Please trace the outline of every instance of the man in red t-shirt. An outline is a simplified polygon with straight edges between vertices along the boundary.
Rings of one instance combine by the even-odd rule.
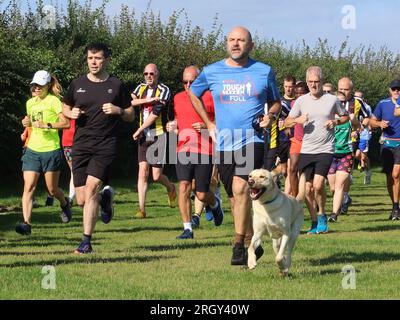
[[[184,226],[184,231],[177,239],[189,239],[193,238],[193,232],[191,222],[191,203],[190,196],[192,189],[192,180],[195,179],[195,189],[197,198],[209,206],[214,218],[215,225],[218,226],[222,223],[224,214],[222,209],[220,200],[209,189],[213,168],[212,154],[213,150],[212,140],[204,123],[193,107],[190,99],[187,93],[189,87],[199,74],[199,70],[193,66],[188,66],[183,73],[183,85],[185,90],[179,93],[174,96],[174,108],[175,120],[167,124],[167,131],[170,132],[177,129],[178,133],[177,160],[176,168],[177,178],[179,182],[179,192],[178,199],[179,207]],[[202,97],[203,103],[210,119],[214,122],[214,105],[211,93],[207,90]]]

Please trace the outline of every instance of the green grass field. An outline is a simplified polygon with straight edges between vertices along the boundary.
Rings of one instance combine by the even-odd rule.
[[[73,221],[67,225],[61,225],[58,206],[34,208],[32,237],[22,237],[14,232],[15,223],[21,220],[21,213],[13,211],[0,215],[0,299],[221,299],[399,299],[400,239],[400,222],[389,221],[390,201],[386,191],[384,175],[375,170],[371,185],[362,186],[362,175],[356,171],[351,194],[353,201],[348,216],[341,216],[336,224],[330,224],[330,232],[325,235],[300,235],[295,249],[290,278],[281,279],[274,264],[270,238],[264,238],[265,253],[254,271],[230,265],[233,230],[233,224],[226,197],[224,198],[225,220],[220,228],[202,218],[200,230],[195,230],[195,240],[175,240],[182,230],[178,209],[172,209],[167,206],[166,193],[161,187],[152,185],[148,197],[148,219],[142,220],[132,219],[137,209],[137,195],[127,181],[116,181],[116,212],[114,220],[108,225],[104,225],[99,221],[93,239],[94,255],[78,256],[71,253],[80,242],[82,231],[82,211],[75,206]],[[47,265],[54,266],[56,274],[56,290],[46,290],[42,288],[42,268]],[[342,268],[346,265],[352,265],[356,271],[356,289],[345,290],[342,286]],[[0,205],[19,206],[19,191],[14,197],[0,198]],[[303,231],[310,225],[309,216],[307,212]],[[44,204],[44,192],[38,201]],[[332,207],[328,198],[328,210]]]

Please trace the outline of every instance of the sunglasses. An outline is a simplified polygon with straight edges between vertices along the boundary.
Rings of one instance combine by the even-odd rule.
[[[149,76],[153,76],[156,74],[152,72],[144,72],[143,75],[146,76],[151,75]]]
[[[331,93],[331,90],[325,90],[322,92],[327,93]]]
[[[185,80],[181,82],[185,85],[188,84],[189,85],[193,83],[194,81],[189,80],[187,81],[186,82]]]
[[[400,87],[394,87],[396,88],[391,88],[392,91],[395,91],[400,92]]]

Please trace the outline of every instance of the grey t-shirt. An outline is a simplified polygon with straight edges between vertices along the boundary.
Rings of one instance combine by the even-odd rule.
[[[314,154],[329,153],[333,154],[335,150],[335,140],[334,129],[329,129],[325,127],[326,121],[335,119],[335,114],[341,116],[347,114],[337,97],[331,94],[325,94],[317,99],[309,93],[298,98],[294,104],[288,116],[295,118],[308,113],[308,121],[304,125],[304,133],[301,151],[302,154]]]

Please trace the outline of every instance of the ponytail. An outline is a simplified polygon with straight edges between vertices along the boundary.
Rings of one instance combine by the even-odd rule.
[[[55,96],[61,98],[62,88],[58,80],[55,76],[51,75],[51,80],[49,88],[49,92]]]

